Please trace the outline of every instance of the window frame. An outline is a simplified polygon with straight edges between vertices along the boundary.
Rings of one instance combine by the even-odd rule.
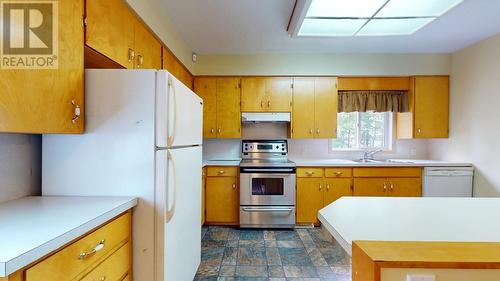
[[[393,150],[394,141],[394,137],[395,115],[393,112],[379,112],[386,114],[384,125],[385,130],[384,133],[384,139],[385,145],[381,148],[359,148],[360,132],[361,132],[360,127],[360,114],[363,112],[355,112],[356,114],[357,123],[356,125],[357,129],[356,133],[357,147],[355,148],[336,148],[332,145],[335,139],[329,139],[329,153],[354,152],[363,152],[368,150],[372,150],[381,149],[385,152],[389,152]],[[337,129],[338,127],[338,122],[339,118],[337,118]]]

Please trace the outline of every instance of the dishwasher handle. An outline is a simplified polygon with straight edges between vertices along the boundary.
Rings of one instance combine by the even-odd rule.
[[[437,170],[427,171],[425,174],[425,176],[445,176],[449,177],[456,176],[473,176],[473,171],[467,170],[461,170],[443,169],[435,169]]]

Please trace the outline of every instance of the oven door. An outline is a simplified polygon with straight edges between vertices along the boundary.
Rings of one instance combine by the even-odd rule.
[[[246,168],[242,167],[240,170],[240,205],[245,206],[295,206],[296,199],[295,179],[296,181],[295,168]]]

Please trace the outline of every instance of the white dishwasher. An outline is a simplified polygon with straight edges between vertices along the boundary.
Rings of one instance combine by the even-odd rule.
[[[423,197],[473,197],[473,167],[424,167],[423,186]]]

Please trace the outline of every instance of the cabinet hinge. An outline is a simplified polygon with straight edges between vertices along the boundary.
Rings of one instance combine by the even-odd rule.
[[[87,19],[85,16],[82,20],[82,26],[85,27],[87,26]]]

